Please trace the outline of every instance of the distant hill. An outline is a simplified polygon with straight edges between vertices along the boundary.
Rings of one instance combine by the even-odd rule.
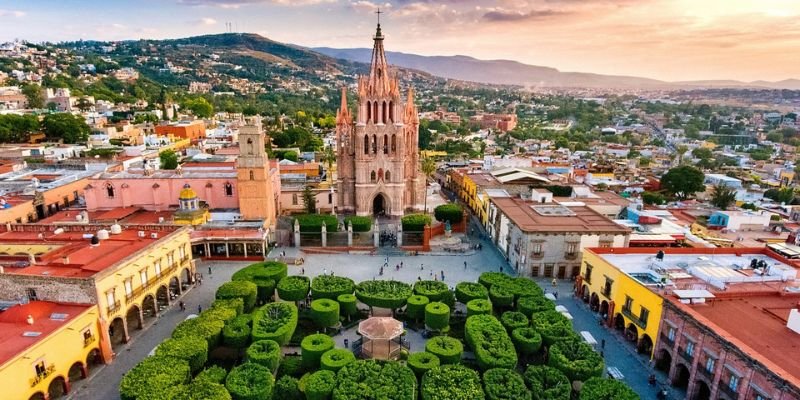
[[[712,87],[716,88],[727,87],[742,88],[749,87],[800,90],[800,80],[792,79],[775,82],[760,81],[750,82],[743,82],[728,80],[669,82],[639,77],[573,72],[563,72],[554,68],[530,65],[510,60],[480,60],[472,57],[460,55],[452,56],[426,56],[397,52],[387,52],[387,57],[390,63],[398,66],[416,69],[446,78],[493,84],[552,87],[623,88],[663,88],[668,89]],[[360,62],[370,62],[371,49],[365,48],[339,49],[320,47],[312,50],[335,58]]]

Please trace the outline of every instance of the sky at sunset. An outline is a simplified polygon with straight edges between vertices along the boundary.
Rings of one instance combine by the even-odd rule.
[[[224,32],[229,21],[237,31],[257,33],[275,40],[311,47],[370,47],[377,6],[383,10],[382,20],[387,50],[429,55],[467,55],[483,59],[511,59],[530,64],[553,67],[560,70],[641,76],[673,81],[706,79],[777,80],[800,77],[800,0],[508,0],[486,1],[462,0],[397,0],[382,2],[363,0],[83,0],[0,0],[0,42],[19,38],[38,42],[84,39],[112,40],[150,38],[173,38]]]

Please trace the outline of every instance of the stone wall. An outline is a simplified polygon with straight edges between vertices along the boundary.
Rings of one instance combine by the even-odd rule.
[[[61,302],[89,304],[97,304],[97,295],[92,278],[71,278],[48,276],[18,275],[5,273],[0,275],[0,300],[5,301],[17,302],[28,297],[28,289],[33,289],[38,300]]]

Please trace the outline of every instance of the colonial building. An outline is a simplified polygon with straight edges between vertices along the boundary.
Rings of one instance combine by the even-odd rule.
[[[402,216],[405,211],[421,209],[424,202],[425,179],[420,172],[419,163],[418,135],[419,121],[412,90],[408,91],[406,102],[402,105],[398,79],[390,70],[385,57],[383,43],[384,38],[379,23],[375,36],[369,75],[360,77],[358,81],[358,104],[355,120],[347,107],[346,92],[343,88],[341,106],[337,114],[337,145],[338,181],[337,208],[341,212],[363,215],[381,215]]]

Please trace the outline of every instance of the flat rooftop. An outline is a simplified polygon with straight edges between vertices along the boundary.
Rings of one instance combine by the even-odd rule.
[[[586,206],[572,206],[568,207],[553,203],[539,203],[518,198],[506,197],[491,197],[492,202],[522,230],[526,232],[591,232],[621,234],[629,233],[630,229],[621,226]]]
[[[4,364],[30,347],[45,339],[56,330],[68,324],[79,315],[94,305],[68,304],[40,301],[35,301],[25,304],[15,305],[0,313],[0,365]],[[28,315],[33,316],[34,324],[28,324],[27,319]]]

